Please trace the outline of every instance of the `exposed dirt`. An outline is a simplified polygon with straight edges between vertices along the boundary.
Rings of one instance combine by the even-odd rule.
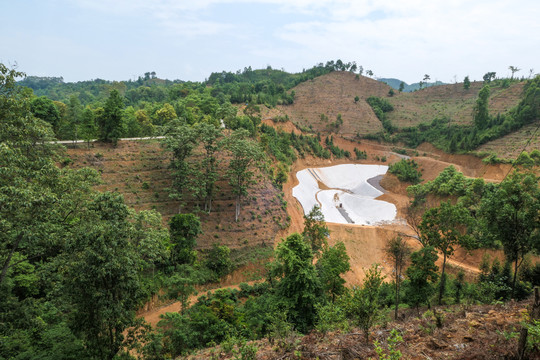
[[[369,342],[366,343],[363,331],[359,329],[353,329],[348,333],[334,333],[320,334],[315,331],[301,338],[288,337],[282,340],[293,348],[287,351],[276,343],[272,344],[266,339],[253,342],[258,348],[256,358],[260,360],[281,359],[321,359],[330,360],[375,359],[379,358],[375,350],[374,341],[378,342],[386,354],[388,354],[388,338],[392,329],[396,329],[403,339],[396,347],[402,354],[402,359],[479,359],[516,359],[521,322],[525,313],[530,312],[532,300],[520,302],[512,302],[502,305],[459,305],[443,308],[433,308],[431,312],[413,310],[401,311],[402,317],[399,321],[392,321],[383,326],[376,327],[370,331]],[[212,354],[220,359],[231,359],[234,355],[224,353],[220,347],[203,350],[187,358],[192,360],[208,359]],[[540,352],[527,353],[529,359],[540,359]],[[434,316],[435,311],[441,319],[439,327]]]
[[[395,126],[402,127],[413,126],[423,123],[430,123],[435,117],[449,117],[453,123],[462,124],[468,124],[472,122],[473,111],[478,93],[483,86],[482,82],[473,82],[468,90],[463,89],[463,83],[435,86],[409,93],[398,93],[394,96],[386,99],[394,106],[394,111],[388,113],[388,118]],[[518,104],[523,88],[524,82],[516,83],[505,89],[498,87],[492,87],[488,106],[490,114],[495,116],[499,113],[504,113]]]
[[[540,125],[540,119],[534,123],[525,126],[517,131],[495,140],[489,142],[479,147],[477,152],[487,152],[496,154],[503,159],[514,160],[524,150],[530,153],[533,150],[540,149],[540,130],[537,130]]]
[[[89,150],[84,144],[68,149],[68,154],[73,162],[71,166],[75,168],[86,166],[92,167],[101,172],[103,183],[96,188],[101,191],[118,191],[123,195],[127,204],[139,211],[144,210],[155,209],[162,214],[165,225],[170,217],[182,211],[196,211],[201,220],[203,233],[198,239],[197,244],[198,249],[208,249],[215,243],[223,244],[232,248],[251,247],[263,244],[272,246],[276,234],[285,223],[287,215],[278,196],[279,192],[263,174],[258,174],[255,184],[250,191],[250,195],[243,201],[240,220],[237,224],[234,220],[235,199],[227,182],[223,177],[217,183],[218,190],[213,203],[213,210],[211,214],[196,210],[198,203],[190,202],[181,208],[179,202],[170,199],[167,189],[172,185],[171,172],[168,168],[170,159],[158,141],[119,141],[116,149],[110,144],[96,143]]]
[[[374,263],[381,263],[384,273],[389,274],[391,270],[386,261],[383,250],[388,239],[400,235],[407,237],[409,243],[414,249],[418,249],[420,245],[413,237],[414,233],[406,224],[404,219],[405,209],[409,202],[406,189],[409,184],[400,182],[396,177],[390,174],[386,174],[381,181],[381,185],[388,191],[377,199],[395,203],[398,213],[396,223],[378,227],[354,225],[328,224],[331,233],[329,243],[333,244],[339,241],[344,242],[351,260],[351,271],[344,276],[347,281],[348,285],[356,285],[361,283],[364,277],[364,270],[368,268]],[[292,188],[298,184],[296,173],[304,168],[330,166],[342,163],[372,163],[385,164],[381,161],[373,161],[374,158],[387,157],[387,164],[400,160],[399,155],[391,152],[391,147],[368,141],[356,142],[338,138],[333,141],[339,146],[350,151],[356,147],[367,152],[368,160],[353,160],[341,159],[332,161],[308,157],[300,159],[293,164],[288,182],[284,186],[285,199],[288,203],[288,213],[291,218],[291,226],[286,230],[281,232],[279,236],[284,237],[293,232],[301,232],[303,228],[303,210],[300,204],[292,195]],[[479,158],[469,155],[448,155],[425,143],[418,150],[423,156],[413,157],[419,164],[425,181],[432,180],[447,166],[453,165],[467,176],[475,177],[479,176],[491,181],[501,181],[510,165],[485,165]],[[448,260],[450,272],[456,271],[460,268],[467,272],[469,278],[473,278],[478,271],[478,266],[485,251],[475,251],[470,254],[460,250]],[[500,252],[491,252],[495,256],[501,257]]]
[[[306,128],[312,128],[315,132],[319,131],[324,132],[331,128],[331,123],[336,121],[338,113],[342,116],[343,124],[339,129],[339,133],[351,136],[357,133],[363,134],[378,131],[382,129],[381,123],[365,100],[372,95],[381,97],[386,95],[390,89],[388,85],[360,75],[357,79],[355,75],[349,72],[333,72],[328,74],[300,84],[294,88],[295,94],[295,100],[292,105],[278,106],[277,109],[283,114],[287,114],[292,122]],[[355,96],[359,96],[359,102],[354,102]],[[321,119],[321,114],[325,114],[326,118]]]
[[[388,113],[388,117],[394,126],[401,127],[415,126],[421,123],[429,123],[437,117],[446,117],[451,119],[452,123],[467,124],[472,122],[473,109],[479,92],[483,85],[483,82],[473,82],[468,90],[463,89],[463,83],[435,86],[409,93],[402,93],[395,91],[395,96],[389,96],[390,86],[364,76],[357,77],[350,72],[333,72],[300,84],[294,88],[296,101],[291,105],[278,106],[274,109],[264,109],[262,118],[267,119],[278,115],[283,116],[287,115],[292,122],[304,129],[310,129],[315,132],[335,132],[346,137],[351,137],[360,134],[374,133],[383,129],[381,123],[365,100],[370,96],[384,97],[394,106],[394,111]],[[488,106],[491,115],[502,114],[518,104],[525,82],[517,82],[506,88],[492,86]],[[331,125],[335,122],[339,113],[344,123],[337,129]],[[360,101],[353,101],[357,95]]]

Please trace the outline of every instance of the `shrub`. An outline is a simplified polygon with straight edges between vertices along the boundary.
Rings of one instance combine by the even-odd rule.
[[[403,159],[389,166],[389,172],[397,176],[399,180],[416,184],[422,181],[421,173],[418,169],[418,163],[411,159]]]

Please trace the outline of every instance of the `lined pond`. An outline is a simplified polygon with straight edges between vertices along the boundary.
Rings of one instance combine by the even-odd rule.
[[[298,185],[293,188],[292,193],[300,202],[306,215],[316,205],[320,206],[326,222],[347,224],[372,225],[391,222],[396,218],[397,211],[395,205],[382,200],[375,200],[385,192],[379,184],[379,180],[388,171],[388,166],[380,165],[344,164],[323,168],[309,168],[297,172]]]

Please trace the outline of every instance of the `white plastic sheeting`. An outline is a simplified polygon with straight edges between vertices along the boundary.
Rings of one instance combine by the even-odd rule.
[[[298,185],[293,188],[293,196],[297,198],[303,207],[304,213],[308,214],[315,205],[319,205],[327,222],[347,224],[351,223],[363,225],[373,225],[393,221],[398,213],[394,204],[374,199],[384,194],[367,182],[369,179],[385,174],[389,166],[378,165],[344,164],[322,168],[311,168],[302,170],[297,173]],[[319,188],[318,181],[324,184],[328,189],[323,190]]]

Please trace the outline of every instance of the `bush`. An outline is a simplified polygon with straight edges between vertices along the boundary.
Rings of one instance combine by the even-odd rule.
[[[214,244],[208,255],[206,262],[206,267],[216,273],[216,275],[220,277],[228,274],[232,267],[232,263],[230,255],[230,250],[227,246],[223,245]]]
[[[418,169],[418,164],[414,160],[408,159],[403,159],[389,166],[389,172],[397,176],[399,180],[406,182],[411,182],[409,183],[417,184],[422,181],[421,173]]]

